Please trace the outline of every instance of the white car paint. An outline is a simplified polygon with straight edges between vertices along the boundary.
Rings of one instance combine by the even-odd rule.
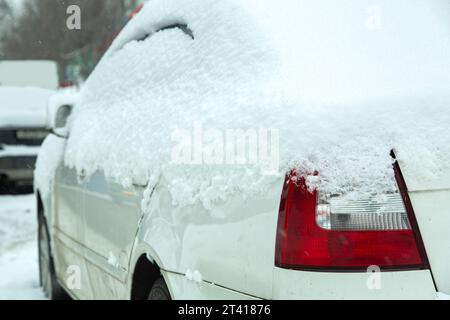
[[[436,293],[431,275],[429,270],[389,272],[383,272],[379,274],[379,284],[373,286],[368,284],[369,278],[372,274],[362,273],[339,273],[303,272],[285,270],[276,268],[274,272],[274,299],[318,299],[322,300],[339,299],[363,300],[372,299],[436,299]]]
[[[403,173],[408,187],[410,197],[415,213],[428,257],[436,284],[438,290],[445,293],[450,294],[450,234],[449,230],[450,220],[450,169],[442,168],[439,176],[425,181],[416,179],[416,172],[409,170],[408,164],[411,158],[402,158],[398,160],[404,167]]]

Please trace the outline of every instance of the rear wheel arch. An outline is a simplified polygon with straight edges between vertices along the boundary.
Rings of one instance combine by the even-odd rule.
[[[152,261],[148,258],[147,254],[142,254],[137,261],[134,270],[132,278],[131,294],[130,296],[131,300],[147,300],[151,290],[156,281],[162,277],[160,268],[156,262]]]

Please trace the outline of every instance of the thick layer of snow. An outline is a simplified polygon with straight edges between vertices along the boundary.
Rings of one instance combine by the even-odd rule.
[[[32,195],[27,196],[0,196],[0,300],[7,299],[39,299],[44,299],[44,295],[39,285],[36,234],[37,225],[35,197]]]
[[[246,196],[263,191],[277,176],[263,176],[257,165],[180,165],[172,163],[173,133],[180,129],[192,132],[197,123],[206,129],[277,129],[280,135],[280,176],[293,167],[305,175],[318,169],[321,178],[313,183],[326,192],[369,194],[392,191],[395,187],[389,151],[396,147],[399,156],[414,154],[416,166],[438,175],[438,168],[448,165],[450,157],[450,91],[450,28],[445,10],[447,1],[375,0],[317,1],[295,0],[229,0],[153,0],[148,3],[137,17],[125,28],[87,82],[73,118],[65,161],[69,165],[90,174],[102,169],[108,177],[128,186],[134,181],[155,180],[161,175],[168,181],[175,203],[181,206],[200,200],[207,207],[237,191]],[[193,32],[194,40],[177,28],[155,33],[163,26],[186,24]]]
[[[0,87],[0,126],[22,126],[43,127],[47,125],[47,106],[49,98],[55,92],[51,90],[27,87],[23,88],[15,87]]]

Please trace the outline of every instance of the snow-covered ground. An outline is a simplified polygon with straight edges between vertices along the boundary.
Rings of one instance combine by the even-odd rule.
[[[0,300],[8,299],[33,300],[46,299],[39,286],[36,232],[37,225],[36,220],[35,203],[35,199],[33,195],[27,195],[23,196],[0,196]]]

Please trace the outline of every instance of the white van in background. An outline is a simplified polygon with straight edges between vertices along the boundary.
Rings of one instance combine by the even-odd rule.
[[[57,89],[58,85],[58,76],[57,63],[53,61],[43,60],[19,60],[15,61],[0,61],[0,86],[17,87],[36,87],[48,89]]]
[[[47,114],[47,106],[49,98],[55,93],[58,86],[58,75],[56,62],[50,61],[0,61],[0,193],[14,193],[18,189],[31,187],[33,183],[33,174],[35,162],[40,146],[48,133]]]

